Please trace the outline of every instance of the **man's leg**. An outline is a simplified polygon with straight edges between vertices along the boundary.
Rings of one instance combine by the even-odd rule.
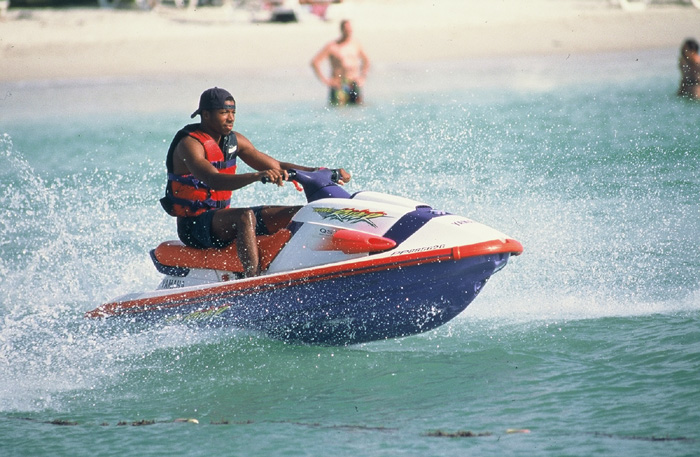
[[[349,104],[358,104],[358,105],[363,103],[361,90],[357,82],[352,82],[350,85],[349,100]]]
[[[244,277],[250,277],[255,276],[259,274],[259,258],[255,234],[256,219],[252,210],[248,208],[228,208],[217,211],[212,221],[212,234],[222,241],[231,241],[235,239],[239,257],[244,269]]]
[[[265,206],[260,209],[260,215],[269,234],[272,234],[283,228],[287,227],[293,217],[301,208],[301,206]]]

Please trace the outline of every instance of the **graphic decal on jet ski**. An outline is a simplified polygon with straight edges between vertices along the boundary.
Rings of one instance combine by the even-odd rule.
[[[416,253],[434,251],[446,248],[444,244],[437,245],[427,246],[410,249],[393,252],[392,251],[391,256],[395,256],[400,255]]]
[[[178,315],[173,316],[166,319],[166,322],[188,322],[210,320],[216,317],[224,312],[229,309],[231,305],[226,305],[221,307],[195,311],[184,316]]]
[[[378,226],[371,220],[378,218],[387,217],[386,213],[382,211],[377,212],[364,209],[365,210],[360,210],[353,208],[342,208],[342,209],[327,207],[318,207],[313,210],[317,213],[324,219],[336,220],[340,222],[353,224],[361,222],[364,222],[375,228]]]

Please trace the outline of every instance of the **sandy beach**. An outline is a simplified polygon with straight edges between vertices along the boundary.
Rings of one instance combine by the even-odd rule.
[[[306,64],[321,44],[337,36],[338,20],[346,17],[354,21],[356,33],[375,63],[456,59],[484,56],[509,56],[535,54],[566,54],[679,46],[686,36],[700,36],[700,11],[687,4],[653,5],[643,11],[625,11],[602,0],[501,0],[444,0],[440,2],[376,0],[347,0],[342,4],[330,6],[326,23],[308,14],[297,24],[252,23],[250,11],[224,7],[202,7],[196,11],[178,10],[166,3],[157,11],[86,9],[56,9],[9,10],[7,19],[0,24],[1,81],[174,73],[198,74],[242,69],[253,70]]]
[[[251,21],[251,11],[230,7],[201,7],[193,11],[177,9],[168,3],[151,12],[134,9],[107,10],[96,8],[40,9],[10,9],[0,25],[0,84],[13,86],[13,93],[28,84],[68,84],[77,81],[140,79],[146,87],[174,80],[190,80],[199,87],[210,84],[241,84],[258,98],[275,99],[274,88],[288,84],[296,93],[307,91],[322,92],[310,71],[309,60],[322,44],[337,37],[339,20],[345,18],[353,20],[356,36],[365,47],[372,61],[374,78],[399,65],[423,64],[428,68],[435,63],[473,59],[505,60],[527,56],[577,56],[597,53],[661,49],[672,53],[687,36],[700,37],[700,11],[688,3],[653,4],[644,10],[628,11],[603,0],[446,0],[438,2],[415,0],[348,0],[329,8],[326,22],[299,8],[299,23],[258,23]],[[6,98],[0,105],[16,106]],[[261,91],[260,81],[270,82]]]

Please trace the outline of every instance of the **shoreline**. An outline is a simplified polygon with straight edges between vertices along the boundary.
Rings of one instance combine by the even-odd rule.
[[[259,72],[294,66],[307,67],[311,58],[324,43],[338,37],[338,22],[335,18],[325,22],[307,17],[300,23],[251,23],[247,13],[224,7],[211,7],[190,11],[163,7],[156,11],[108,10],[87,8],[24,10],[10,11],[8,19],[0,24],[0,58],[3,63],[0,82],[120,76],[197,75],[234,71]],[[373,64],[388,65],[404,62],[454,60],[484,57],[505,58],[530,55],[579,54],[676,47],[687,37],[700,34],[700,10],[688,6],[666,5],[634,12],[611,8],[606,2],[534,0],[524,9],[514,0],[499,2],[500,7],[490,6],[488,0],[443,0],[446,6],[438,8],[409,0],[399,6],[388,0],[347,0],[331,17],[350,17],[355,27],[357,39],[363,44]]]
[[[249,12],[213,7],[190,11],[164,6],[153,12],[91,8],[11,10],[8,19],[0,24],[0,119],[31,116],[35,106],[43,105],[50,113],[88,113],[102,110],[153,112],[161,110],[188,110],[204,88],[214,86],[230,87],[246,104],[310,100],[324,107],[326,91],[310,70],[310,59],[324,43],[337,37],[339,18],[352,19],[356,35],[370,56],[371,67],[366,94],[401,94],[453,88],[514,87],[524,90],[539,90],[561,81],[591,81],[602,78],[636,77],[654,71],[676,72],[677,49],[686,37],[700,34],[700,11],[690,6],[664,5],[640,11],[625,11],[598,0],[529,0],[527,9],[517,0],[443,0],[439,9],[421,0],[348,0],[329,9],[330,21],[305,16],[299,23],[251,23]]]

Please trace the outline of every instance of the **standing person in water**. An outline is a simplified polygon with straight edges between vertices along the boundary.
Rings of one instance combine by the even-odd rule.
[[[697,41],[693,39],[688,39],[683,44],[681,48],[681,54],[679,60],[679,66],[681,74],[681,81],[677,95],[700,100],[700,61],[699,46]]]
[[[353,37],[352,24],[347,20],[343,20],[340,25],[341,36],[337,39],[326,44],[311,61],[311,65],[316,75],[322,83],[329,87],[329,100],[331,105],[361,104],[363,100],[361,89],[364,84],[370,66],[368,58],[362,47]],[[321,65],[327,59],[330,63],[330,73],[327,78],[322,72]]]
[[[201,95],[198,108],[190,117],[201,116],[201,122],[187,125],[177,132],[169,148],[166,161],[168,176],[165,195],[160,202],[168,214],[177,217],[177,229],[180,240],[186,245],[197,248],[225,247],[235,241],[246,278],[259,274],[259,259],[255,235],[272,234],[287,225],[301,206],[261,206],[250,208],[229,208],[232,191],[265,179],[280,186],[287,177],[287,170],[294,169],[313,172],[312,168],[279,161],[258,150],[245,136],[233,130],[236,111],[236,101],[228,91],[216,87],[204,91]],[[257,171],[252,173],[235,174],[238,158]],[[350,180],[350,174],[340,169],[341,184]]]

